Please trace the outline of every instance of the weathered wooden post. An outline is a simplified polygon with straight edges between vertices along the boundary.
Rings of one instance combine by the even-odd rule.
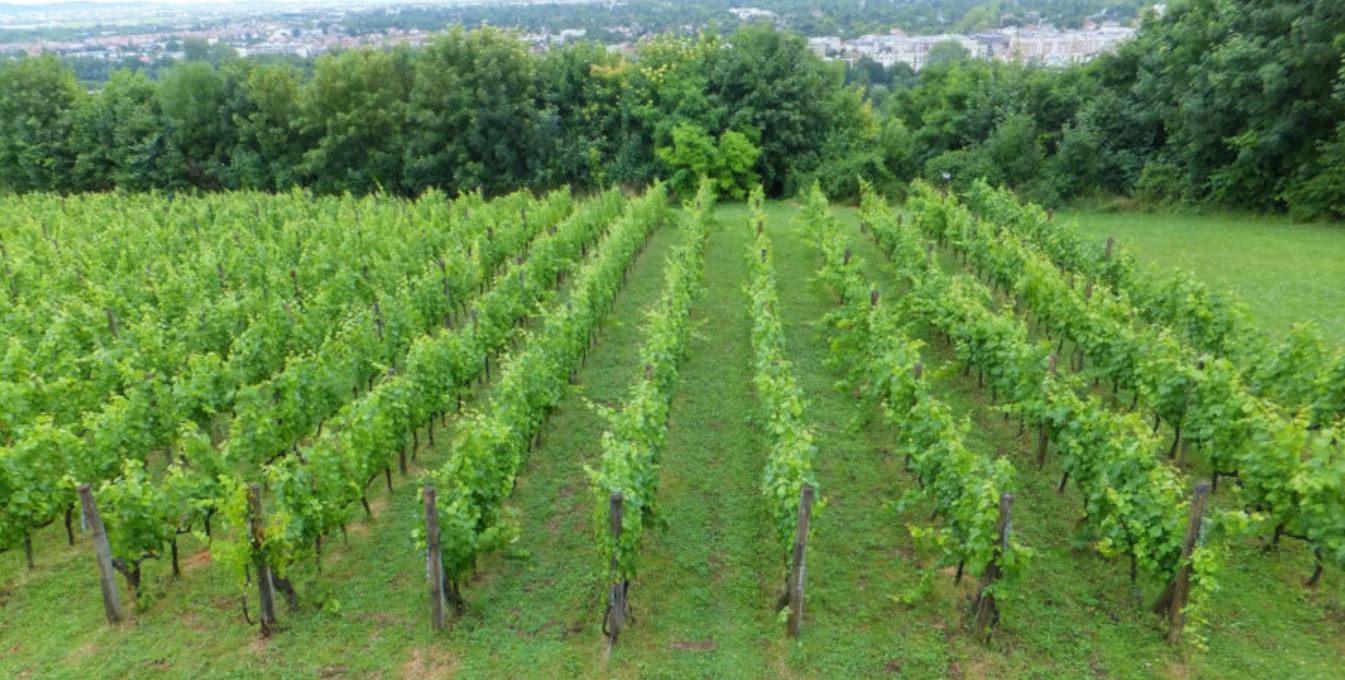
[[[1114,245],[1114,237],[1108,235],[1106,242],[1103,258],[1105,260],[1109,260],[1112,256]]]
[[[789,612],[788,625],[788,635],[796,639],[800,637],[803,612],[805,578],[806,574],[805,552],[811,513],[815,492],[812,485],[804,485],[802,489],[788,585]]]
[[[431,608],[431,622],[433,630],[443,630],[446,626],[446,601],[444,585],[444,575],[436,501],[436,492],[433,486],[426,486],[423,491],[425,507],[425,515],[427,550],[427,571]]]
[[[99,573],[100,584],[106,616],[109,624],[117,624],[123,617],[116,588],[115,575],[110,549],[104,525],[96,505],[90,486],[86,484],[80,484],[77,488],[85,521],[91,531]]]
[[[1167,613],[1169,620],[1167,639],[1169,644],[1177,644],[1181,640],[1185,622],[1184,610],[1189,599],[1191,565],[1190,558],[1199,539],[1204,515],[1211,489],[1211,484],[1201,481],[1195,488],[1191,503],[1188,524],[1182,547],[1180,564],[1177,574],[1156,602],[1153,609],[1155,613]]]
[[[259,484],[254,483],[249,486],[247,494],[248,514],[248,526],[254,565],[256,567],[260,607],[260,622],[262,635],[267,636],[276,628],[276,619],[274,605],[274,589],[270,567],[267,563],[264,548],[265,535]]]
[[[982,577],[975,604],[975,627],[978,638],[985,638],[1000,619],[993,592],[989,589],[1002,575],[998,560],[1008,551],[1011,531],[1011,510],[1013,495],[1009,493],[1003,493],[1000,498],[998,519],[996,528],[997,548]]]
[[[624,627],[627,612],[626,589],[627,583],[625,579],[619,577],[618,560],[614,553],[611,562],[609,601],[606,615],[605,628],[611,646],[615,646]],[[609,507],[610,530],[614,541],[619,543],[622,532],[623,504],[623,494],[618,491],[610,494]]]
[[[1038,426],[1037,449],[1037,467],[1040,469],[1044,467],[1049,441],[1049,433],[1047,423],[1043,420]],[[1058,356],[1052,353],[1049,360],[1048,374],[1053,377],[1057,372]]]

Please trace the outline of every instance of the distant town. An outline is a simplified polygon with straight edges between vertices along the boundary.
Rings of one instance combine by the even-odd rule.
[[[444,31],[444,22],[430,24],[431,18],[394,22],[400,13],[426,9],[420,5],[324,6],[250,4],[220,7],[93,5],[73,24],[71,10],[0,15],[0,56],[51,54],[77,62],[112,65],[163,64],[189,57],[185,44],[191,41],[229,50],[242,57],[270,55],[307,60],[327,52],[369,46],[420,46]],[[810,47],[823,58],[853,63],[866,58],[889,68],[900,63],[918,71],[925,66],[932,49],[942,43],[957,43],[973,58],[1063,66],[1081,63],[1113,50],[1134,35],[1136,28],[1105,17],[1087,19],[1076,29],[1058,29],[1035,13],[1013,18],[1015,25],[969,33],[915,34],[898,29],[850,38],[827,36],[809,38]],[[640,39],[659,32],[693,33],[710,25],[730,25],[754,21],[772,22],[785,29],[787,22],[771,10],[755,7],[735,7],[701,18],[701,23],[656,26],[634,20],[627,24],[607,23],[596,33],[582,26],[549,25],[543,29],[509,25],[506,14],[498,25],[519,30],[519,37],[539,51],[573,40],[597,40],[613,50],[631,50]],[[619,6],[623,3],[589,3],[599,8]],[[353,20],[376,15],[376,21]]]
[[[830,37],[810,38],[809,46],[823,58],[844,60],[851,63],[860,59],[867,58],[889,68],[900,62],[918,71],[924,67],[934,47],[942,43],[956,43],[973,58],[1021,62],[1050,66],[1067,66],[1086,62],[1102,54],[1114,51],[1118,45],[1134,36],[1135,28],[1114,25],[1101,25],[1078,30],[1058,30],[1049,26],[1012,27],[971,34],[908,35],[897,29],[888,34],[862,36],[852,40]]]
[[[312,25],[320,21],[268,18],[237,21],[216,28],[158,30],[135,33],[94,34],[69,40],[46,40],[0,43],[0,54],[27,53],[30,57],[49,52],[61,57],[119,62],[132,58],[148,63],[164,58],[175,60],[185,58],[183,43],[189,40],[204,40],[209,44],[231,48],[240,56],[280,55],[311,58],[326,52],[368,46],[420,46],[443,31],[390,28],[377,32],[355,34],[337,25]],[[582,39],[587,31],[581,29],[563,29],[555,33],[524,33],[519,36],[538,50],[569,40]]]

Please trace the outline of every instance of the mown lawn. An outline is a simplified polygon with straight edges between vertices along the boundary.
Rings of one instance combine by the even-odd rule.
[[[1058,217],[1076,222],[1086,234],[1100,239],[1110,235],[1132,248],[1141,259],[1160,267],[1186,267],[1207,281],[1237,294],[1247,302],[1257,319],[1267,331],[1284,331],[1297,322],[1312,320],[1330,341],[1345,346],[1345,224],[1296,224],[1283,217],[1236,214],[1187,214],[1128,212],[1064,211]]]
[[[1260,677],[1335,678],[1345,649],[1345,577],[1330,567],[1316,589],[1302,587],[1312,558],[1298,541],[1268,553],[1260,537],[1235,547],[1211,611],[1207,650],[1165,645],[1162,621],[1134,602],[1124,562],[1103,558],[1074,532],[1080,500],[1072,488],[1057,494],[1058,468],[1034,469],[1032,439],[1004,420],[970,378],[949,367],[952,351],[921,328],[930,377],[955,411],[972,422],[967,443],[977,451],[1006,456],[1019,470],[1014,530],[1035,552],[1019,596],[1005,604],[1003,625],[988,646],[972,640],[967,621],[969,581],[954,587],[951,570],[914,544],[907,526],[929,526],[929,505],[918,502],[900,514],[891,503],[913,488],[879,414],[834,386],[844,371],[827,363],[829,336],[820,320],[835,301],[813,276],[818,256],[802,240],[792,204],[768,205],[787,342],[819,444],[818,473],[823,503],[816,516],[808,561],[809,597],[802,642],[788,642],[775,609],[784,574],[759,493],[763,449],[752,385],[746,295],[747,210],[741,204],[721,206],[709,246],[701,296],[693,312],[696,330],[674,400],[657,501],[667,526],[648,532],[640,572],[630,588],[633,621],[613,654],[606,655],[600,624],[603,606],[592,516],[595,501],[583,469],[599,456],[603,422],[589,403],[619,404],[638,369],[639,322],[662,285],[662,263],[680,234],[664,229],[642,255],[575,387],[546,427],[509,502],[520,530],[517,542],[481,561],[479,574],[464,588],[469,610],[443,635],[429,630],[423,561],[409,538],[420,510],[412,478],[397,478],[393,494],[373,488],[374,518],[354,523],[348,541],[332,540],[322,574],[301,574],[302,613],[279,612],[285,630],[263,642],[242,620],[232,579],[193,542],[181,580],[155,566],[145,608],[117,629],[103,625],[91,548],[83,536],[70,548],[56,526],[38,535],[37,571],[25,572],[22,553],[0,555],[0,677],[66,678],[217,677],[610,677],[1203,678]],[[901,295],[892,269],[857,229],[853,210],[839,210],[868,276],[890,301]],[[1319,307],[1345,291],[1285,286],[1323,318],[1339,312]],[[1321,245],[1284,270],[1306,271],[1328,260]],[[420,452],[423,467],[443,461],[449,436],[441,435],[437,448]],[[1225,245],[1223,257],[1246,264],[1260,257]],[[1100,217],[1088,228],[1130,238]],[[1243,248],[1273,239],[1247,231]],[[1160,584],[1141,583],[1148,601]]]

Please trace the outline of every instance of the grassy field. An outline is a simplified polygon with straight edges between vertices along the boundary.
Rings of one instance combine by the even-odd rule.
[[[1129,247],[1143,260],[1160,267],[1183,267],[1191,270],[1207,281],[1237,294],[1248,303],[1259,323],[1268,331],[1285,331],[1294,323],[1312,320],[1333,343],[1345,346],[1345,224],[1296,224],[1283,217],[1230,214],[1163,214],[1159,213],[1066,211],[1059,216],[1076,222],[1086,234],[1102,239],[1110,234]]]
[[[21,553],[0,555],[0,676],[44,678],[239,677],[609,677],[1206,678],[1334,678],[1345,650],[1345,576],[1331,568],[1314,590],[1301,585],[1313,562],[1298,541],[1268,553],[1261,538],[1236,546],[1211,611],[1207,648],[1172,649],[1162,641],[1163,623],[1133,599],[1124,563],[1103,558],[1074,536],[1080,501],[1072,487],[1057,495],[1058,469],[1032,467],[1032,441],[992,410],[974,380],[946,367],[953,353],[929,335],[925,355],[940,394],[973,424],[968,443],[977,450],[1007,456],[1019,469],[1014,531],[1035,552],[1019,597],[1004,604],[1004,623],[988,646],[968,634],[969,581],[954,587],[951,571],[914,546],[907,525],[927,526],[930,508],[920,503],[900,514],[889,504],[912,488],[879,415],[833,387],[843,372],[826,364],[829,334],[819,321],[835,300],[813,277],[818,257],[802,242],[793,206],[776,202],[767,207],[789,349],[819,442],[818,475],[824,502],[812,526],[804,639],[789,643],[774,608],[784,575],[758,489],[764,453],[751,384],[746,294],[747,211],[743,205],[722,205],[709,245],[702,293],[693,312],[696,329],[673,404],[657,504],[667,525],[648,534],[640,572],[630,590],[634,621],[610,658],[599,627],[603,604],[592,532],[594,500],[583,468],[597,458],[603,422],[587,402],[618,404],[638,371],[639,322],[662,285],[661,267],[678,234],[662,230],[642,255],[575,387],[545,429],[510,500],[521,535],[509,548],[486,558],[465,590],[469,611],[442,635],[429,630],[423,561],[409,538],[419,510],[412,477],[397,478],[394,492],[372,489],[373,519],[356,522],[346,543],[333,538],[321,574],[300,574],[301,613],[280,612],[283,631],[266,641],[242,621],[233,582],[198,543],[186,549],[188,569],[176,582],[161,563],[151,567],[148,600],[130,623],[112,629],[104,625],[88,540],[67,548],[58,526],[38,534],[37,570],[26,572]],[[893,272],[856,228],[853,211],[841,211],[867,274],[889,296],[900,295]],[[436,465],[447,454],[441,447],[420,451],[420,466]],[[1155,596],[1160,584],[1141,583],[1145,601]],[[925,573],[934,574],[927,594],[918,588]]]

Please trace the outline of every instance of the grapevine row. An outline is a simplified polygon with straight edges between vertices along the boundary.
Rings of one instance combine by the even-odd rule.
[[[343,203],[318,202],[317,212],[286,210],[280,223],[273,214],[302,203],[295,197],[244,200],[240,195],[216,210],[219,201],[208,202],[207,228],[201,229],[199,214],[149,226],[99,222],[72,227],[80,213],[61,217],[56,226],[24,229],[15,234],[24,251],[4,261],[13,303],[5,311],[7,324],[13,329],[0,382],[0,392],[8,396],[0,413],[0,433],[8,436],[40,414],[50,414],[59,426],[77,424],[85,412],[98,410],[111,395],[142,392],[155,402],[195,416],[213,404],[175,403],[198,396],[201,389],[236,371],[243,382],[258,379],[291,352],[314,348],[348,307],[367,304],[375,292],[389,287],[456,241],[449,229],[440,229],[442,196],[428,195],[397,215],[375,203],[371,225],[362,225],[360,204],[351,206],[356,224],[335,218]],[[74,205],[111,210],[98,201],[73,200]],[[261,203],[267,204],[269,223],[262,225]],[[255,208],[255,216],[241,216],[244,206]]]
[[[762,488],[777,545],[787,570],[793,567],[792,548],[800,518],[801,493],[805,486],[817,489],[817,483],[813,463],[817,450],[814,435],[804,419],[804,399],[795,377],[791,363],[786,357],[783,328],[778,313],[778,290],[769,237],[765,234],[764,195],[758,186],[749,198],[755,235],[747,254],[750,265],[747,291],[749,297],[755,392],[761,403],[762,429],[767,435],[767,453]]]
[[[1345,564],[1345,459],[1334,453],[1339,447],[1335,429],[1328,426],[1311,427],[1308,414],[1286,415],[1273,401],[1257,396],[1243,384],[1241,371],[1227,358],[1204,356],[1192,360],[1190,353],[1171,332],[1136,327],[1130,320],[1139,315],[1124,297],[1098,293],[1091,285],[1080,294],[1050,262],[998,227],[974,220],[964,208],[949,201],[934,211],[940,217],[923,222],[931,235],[949,240],[993,282],[1023,301],[1042,324],[1075,342],[1094,363],[1094,371],[1121,385],[1137,385],[1137,394],[1155,413],[1155,432],[1159,418],[1172,424],[1175,432],[1169,456],[1177,454],[1183,431],[1206,451],[1216,485],[1220,476],[1235,477],[1245,505],[1270,517],[1276,540],[1283,535],[1299,537],[1313,544],[1319,563],[1310,584],[1320,576],[1320,559]],[[924,186],[915,190],[916,199],[929,204],[945,201]]]
[[[380,471],[388,472],[391,457],[401,450],[404,472],[406,434],[429,421],[447,410],[473,377],[485,368],[489,355],[500,350],[511,338],[513,328],[562,277],[616,213],[621,199],[613,192],[586,205],[552,234],[535,242],[526,257],[514,260],[481,298],[463,297],[472,304],[471,323],[420,336],[409,348],[405,366],[359,398],[345,403],[332,420],[334,424],[301,448],[298,439],[315,433],[296,430],[292,445],[296,453],[268,463],[263,471],[272,491],[272,517],[284,517],[284,527],[272,527],[263,546],[272,569],[282,578],[299,560],[320,555],[321,537],[346,524],[345,510],[353,501],[363,501],[366,487]],[[242,526],[237,500],[258,467],[244,464],[232,479],[225,477],[227,460],[219,460],[200,444],[157,487],[143,482],[143,469],[128,464],[121,479],[98,490],[113,550],[128,567],[127,579],[135,584],[138,561],[160,553],[163,545],[175,546],[174,537],[222,506],[231,526]],[[245,563],[253,556],[226,538],[218,543],[225,562]],[[336,396],[347,394],[348,385],[341,385]]]
[[[1129,557],[1133,582],[1141,569],[1171,584],[1185,569],[1195,569],[1196,586],[1190,613],[1196,613],[1213,588],[1222,544],[1207,540],[1185,554],[1182,531],[1190,500],[1185,498],[1179,472],[1162,458],[1156,439],[1136,416],[1114,414],[1096,397],[1080,398],[1081,382],[1055,372],[1047,344],[1031,342],[1021,320],[992,311],[990,293],[974,281],[944,275],[912,227],[894,217],[883,201],[869,189],[862,199],[861,218],[910,288],[905,300],[914,314],[947,336],[967,370],[974,366],[1011,411],[1041,430],[1039,443],[1054,442],[1065,475],[1062,484],[1071,479],[1082,496],[1086,525],[1103,555]],[[908,206],[916,223],[948,219],[949,204],[917,185]],[[1216,527],[1241,516],[1219,516]]]
[[[445,251],[437,261],[454,265],[451,271],[434,263],[391,295],[379,295],[372,309],[356,306],[334,334],[322,340],[315,354],[294,357],[280,374],[257,385],[239,385],[249,365],[237,363],[248,355],[238,354],[221,361],[213,354],[202,357],[209,363],[209,377],[195,371],[179,376],[175,394],[164,394],[159,382],[148,383],[112,400],[101,412],[86,417],[87,431],[56,427],[47,420],[38,421],[1,459],[9,484],[25,492],[5,495],[7,512],[0,533],[6,547],[21,539],[28,548],[31,529],[44,525],[64,509],[68,535],[76,481],[94,484],[128,472],[132,464],[144,466],[149,450],[168,446],[182,454],[191,450],[212,479],[225,468],[257,469],[261,456],[278,454],[305,434],[358,386],[371,379],[378,363],[389,362],[406,346],[414,329],[429,329],[455,305],[459,305],[509,253],[522,247],[537,229],[563,216],[571,208],[567,194],[556,194],[542,205],[541,218],[530,228],[520,221],[495,233],[487,221],[468,228],[460,222],[446,232],[469,243],[465,250]],[[199,450],[201,433],[192,415],[204,402],[207,410],[234,408],[224,461],[205,459]],[[513,216],[522,198],[499,201]],[[210,518],[210,507],[189,516]],[[326,305],[333,313],[342,305]]]
[[[1256,332],[1241,304],[1211,290],[1186,270],[1162,278],[1138,270],[1126,254],[1113,252],[1113,246],[1088,242],[1071,226],[1057,223],[1036,205],[1020,203],[1012,193],[978,181],[966,195],[967,206],[978,216],[1015,235],[1050,258],[1059,269],[1106,284],[1117,296],[1127,295],[1138,318],[1151,325],[1172,329],[1196,354],[1207,353],[1232,359],[1241,371],[1248,390],[1292,410],[1309,409],[1313,424],[1323,427],[1345,416],[1345,353],[1337,351],[1335,357],[1312,326],[1296,325],[1281,342],[1270,344]]]
[[[827,316],[833,361],[851,368],[851,381],[868,402],[879,406],[887,420],[897,429],[901,450],[906,454],[906,469],[918,480],[922,494],[933,501],[936,515],[942,518],[942,529],[935,532],[946,562],[957,565],[958,581],[966,568],[973,577],[984,578],[984,587],[977,600],[979,630],[993,626],[999,617],[993,594],[1011,586],[1021,572],[1026,551],[1003,534],[1001,502],[1014,477],[1013,465],[1005,458],[994,458],[969,451],[963,440],[968,424],[954,420],[951,408],[932,394],[920,358],[921,342],[907,337],[898,311],[880,301],[879,291],[866,281],[839,224],[831,217],[825,196],[815,184],[802,211],[809,242],[824,256],[817,277],[841,299],[838,307]]]
[[[716,195],[712,181],[704,180],[690,207],[684,235],[665,267],[665,286],[659,299],[647,313],[644,325],[645,340],[640,352],[643,367],[622,409],[597,407],[609,426],[602,436],[602,456],[597,467],[587,469],[595,496],[595,534],[603,570],[610,570],[610,586],[620,590],[608,605],[608,630],[613,636],[624,619],[625,592],[630,580],[634,578],[645,530],[654,522],[659,462],[667,432],[668,411],[691,333],[690,313],[701,274]],[[619,495],[621,507],[619,516],[613,518],[611,497]]]
[[[492,549],[510,536],[513,528],[502,522],[503,502],[512,489],[525,455],[548,414],[563,398],[567,381],[594,341],[600,320],[613,304],[633,261],[655,229],[667,220],[666,191],[656,184],[611,227],[595,258],[579,270],[566,305],[545,315],[540,330],[532,334],[524,350],[505,363],[486,412],[471,411],[463,416],[452,445],[450,459],[428,478],[437,492],[433,511],[440,532],[438,560],[443,568],[443,596],[460,608],[462,584],[475,566],[477,556]]]

